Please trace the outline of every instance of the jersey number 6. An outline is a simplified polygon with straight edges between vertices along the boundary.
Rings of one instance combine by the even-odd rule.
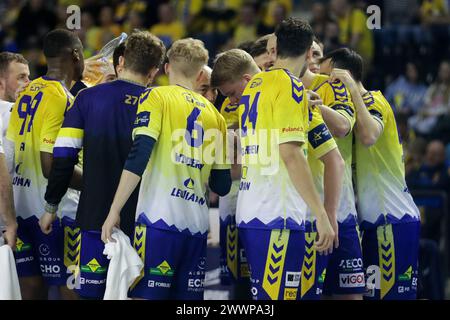
[[[201,112],[201,110],[196,107],[194,107],[194,108],[189,116],[188,115],[187,122],[187,126],[185,136],[186,142],[192,147],[196,147],[196,148],[202,145],[203,143],[204,134],[204,130],[201,125],[197,122],[196,122]]]

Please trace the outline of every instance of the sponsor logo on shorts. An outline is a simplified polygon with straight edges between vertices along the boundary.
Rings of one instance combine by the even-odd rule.
[[[149,275],[168,276],[172,276],[174,275],[174,271],[166,260],[165,260],[155,268],[150,268],[149,273],[151,274]]]
[[[81,265],[81,268],[80,268],[82,272],[93,273],[102,274],[100,273],[105,273],[107,272],[107,268],[100,265],[98,261],[94,258],[93,259],[89,261],[86,265]]]
[[[159,282],[151,280],[149,280],[148,283],[148,287],[153,288],[169,288],[171,287],[171,283]]]
[[[44,274],[45,276],[58,275],[61,271],[61,269],[59,265],[52,265],[40,264],[40,269],[43,275]]]
[[[339,266],[341,268],[344,270],[349,270],[362,269],[363,267],[363,262],[362,258],[354,258],[356,259],[351,259],[341,260]]]
[[[348,288],[365,287],[365,277],[363,272],[359,272],[361,273],[345,274],[339,274],[339,279],[341,289],[342,288]]]
[[[325,268],[320,276],[319,275],[318,282],[320,283],[324,283],[326,275],[326,268]]]
[[[17,252],[21,252],[31,250],[32,247],[31,244],[27,243],[25,243],[18,237],[17,236],[16,246],[16,250]]]
[[[79,283],[83,285],[104,285],[106,283],[106,279],[97,280],[95,279],[87,279],[83,277],[80,277]]]
[[[302,272],[286,272],[285,285],[287,287],[297,287],[300,285],[301,273]],[[286,295],[286,290],[285,293]]]
[[[188,291],[196,292],[200,292],[204,290],[204,281],[203,277],[202,279],[197,278],[197,279],[190,278],[189,280],[188,278]]]
[[[41,244],[39,247],[39,254],[40,252],[41,256],[45,256],[44,257],[49,255],[50,253],[50,249],[48,245],[46,244]]]
[[[296,288],[285,288],[284,293],[284,300],[296,300],[297,296],[298,289]]]
[[[406,282],[411,281],[412,277],[412,266],[409,266],[407,270],[402,274],[401,273],[398,277],[398,280],[402,282]]]

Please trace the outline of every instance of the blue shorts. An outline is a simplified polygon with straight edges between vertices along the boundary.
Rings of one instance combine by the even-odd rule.
[[[73,220],[67,217],[60,219],[56,219],[52,226],[52,231],[49,235],[45,235],[41,230],[38,223],[39,221],[36,215],[26,219],[17,218],[18,225],[17,238],[17,249],[14,253],[15,257],[18,276],[23,277],[42,276],[48,285],[61,286],[66,285],[68,277],[72,274],[69,266],[74,264],[75,257],[68,252],[69,239],[69,235],[76,239],[79,234],[79,229],[75,228],[75,224]]]
[[[240,228],[240,235],[244,245],[247,255],[250,271],[251,291],[254,300],[299,300],[300,296],[299,292],[302,266],[305,248],[305,234],[303,230],[276,229],[262,229]]]
[[[220,277],[222,285],[230,285],[237,282],[248,283],[250,278],[247,260],[240,236],[239,235],[239,231],[236,225],[235,216],[228,216],[224,221],[220,219],[220,266],[221,272]]]
[[[205,271],[206,271],[206,258],[207,236],[194,236],[185,233],[155,228],[141,224],[138,224],[135,229],[134,246],[144,263],[144,268],[140,276],[133,285],[130,294],[131,297],[152,300],[203,300]]]
[[[106,287],[107,270],[109,265],[109,261],[106,255],[103,255],[104,245],[103,241],[101,239],[101,231],[86,231],[82,230],[78,248],[79,276],[75,290],[80,297],[94,299],[103,299]]]
[[[418,266],[418,261],[420,230],[420,222],[410,222],[408,223],[388,224],[372,229],[364,230],[362,240],[364,263],[364,267],[366,271],[366,284],[367,290],[365,296],[366,299],[375,300],[416,300],[417,292]]]
[[[333,251],[329,258],[327,266],[327,272],[324,285],[323,294],[328,296],[335,295],[357,294],[361,294],[365,293],[365,277],[363,265],[362,252],[361,244],[357,225],[351,225],[338,223],[339,233],[339,247]]]
[[[308,222],[307,221],[305,228],[305,254],[302,268],[301,287],[301,300],[320,300],[327,270],[328,256],[319,254],[314,247],[314,243],[316,239],[317,233],[315,226]]]

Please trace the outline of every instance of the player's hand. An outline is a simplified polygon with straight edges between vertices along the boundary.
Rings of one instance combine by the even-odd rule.
[[[116,211],[110,210],[109,214],[102,227],[102,234],[101,238],[104,243],[111,242],[115,242],[115,240],[111,237],[114,226],[115,227],[119,228],[120,224],[120,213]]]
[[[329,220],[327,216],[323,218],[317,218],[316,223],[318,235],[318,239],[315,243],[315,248],[319,253],[324,254],[328,254],[332,253],[333,249],[333,242],[335,238],[335,234]]]
[[[316,92],[309,90],[307,90],[308,104],[309,109],[312,109],[323,104],[323,102],[320,97]]]
[[[357,86],[355,81],[351,75],[349,71],[343,69],[335,68],[334,68],[331,73],[330,78],[331,82],[335,82],[339,80],[350,90],[357,89]]]
[[[45,212],[42,216],[39,221],[39,225],[41,229],[42,232],[47,235],[52,231],[52,225],[53,223],[56,219],[57,215],[55,214],[51,214],[47,212]]]
[[[3,236],[7,245],[9,245],[13,251],[16,249],[17,231],[17,224],[15,224],[11,226],[7,226],[5,232],[4,230]]]
[[[335,236],[333,242],[334,245],[333,248],[336,249],[339,247],[339,230],[338,223],[336,218],[332,219],[330,219],[330,223],[332,227],[335,234]]]

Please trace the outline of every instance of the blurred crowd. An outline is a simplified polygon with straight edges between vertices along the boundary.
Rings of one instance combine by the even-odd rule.
[[[86,57],[92,56],[110,40],[124,32],[129,33],[136,29],[147,29],[162,39],[167,47],[177,39],[190,36],[203,40],[212,58],[219,52],[256,39],[273,31],[278,22],[291,15],[301,15],[308,18],[317,36],[323,43],[326,52],[345,45],[353,48],[361,54],[366,62],[365,69],[365,80],[368,88],[382,88],[395,111],[400,133],[403,139],[408,182],[411,189],[450,189],[450,61],[450,16],[449,12],[450,0],[380,0],[376,1],[350,0],[327,0],[323,1],[289,0],[107,0],[1,0],[0,5],[0,51],[10,51],[23,53],[30,64],[31,79],[45,72],[45,62],[40,48],[43,34],[56,27],[65,27],[68,15],[66,10],[69,5],[78,5],[81,9],[81,29],[76,31],[83,43]],[[366,8],[373,3],[381,8],[381,29],[368,29]],[[162,76],[157,83],[165,84]]]

